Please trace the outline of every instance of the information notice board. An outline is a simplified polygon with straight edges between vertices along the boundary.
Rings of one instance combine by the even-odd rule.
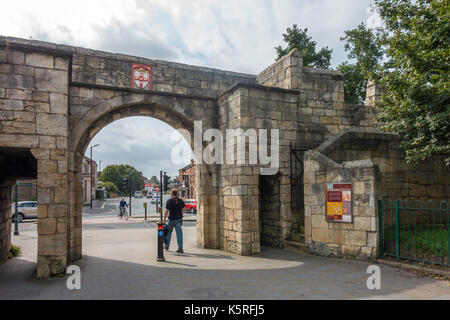
[[[326,220],[336,222],[352,222],[352,196],[351,192],[352,184],[350,183],[338,183],[336,184],[330,183],[325,185],[326,191]]]

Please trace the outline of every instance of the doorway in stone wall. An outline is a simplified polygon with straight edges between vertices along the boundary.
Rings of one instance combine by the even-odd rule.
[[[275,175],[259,175],[259,223],[260,243],[262,246],[277,247],[281,247],[282,245],[280,219],[280,182],[281,178],[279,174]]]
[[[5,263],[4,268],[11,268],[29,274],[33,272],[36,266],[37,238],[37,204],[45,204],[45,198],[38,202],[36,190],[37,167],[38,162],[31,152],[29,148],[13,147],[0,147],[0,264]],[[21,249],[21,255],[8,261],[8,255],[11,244]],[[20,201],[17,207],[18,221],[16,226],[13,217],[16,211],[14,202],[16,189],[18,195],[17,200]],[[22,181],[20,181],[25,179],[30,182],[26,184]]]
[[[304,202],[304,185],[303,181],[304,177],[304,162],[303,160],[304,154],[310,147],[304,145],[300,146],[296,145],[290,145],[290,173],[291,199],[292,221],[290,240],[300,242],[304,242],[304,236],[305,232],[304,227],[305,223]]]

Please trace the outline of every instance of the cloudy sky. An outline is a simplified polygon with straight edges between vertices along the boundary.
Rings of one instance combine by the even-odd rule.
[[[377,22],[369,10],[372,0],[232,0],[223,1],[203,0],[81,0],[74,1],[34,0],[21,0],[9,1],[1,0],[2,16],[0,20],[0,34],[68,44],[109,51],[255,74],[274,62],[275,54],[274,47],[282,43],[282,33],[295,23],[301,28],[308,27],[310,36],[318,43],[318,47],[327,46],[333,50],[332,66],[336,66],[346,59],[343,43],[339,40],[344,31],[355,27],[363,21],[371,25]],[[150,118],[136,117],[117,121],[104,128],[94,138],[91,144],[101,144],[95,149],[94,160],[103,160],[101,167],[113,163],[129,163],[149,177],[159,174],[159,169],[164,169],[173,176],[180,166],[170,162],[170,151],[175,142],[168,141],[172,128],[158,120]]]

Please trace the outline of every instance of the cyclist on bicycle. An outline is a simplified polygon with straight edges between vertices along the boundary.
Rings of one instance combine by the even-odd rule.
[[[127,206],[128,208],[128,205],[124,198],[122,198],[119,205],[119,212],[120,216],[123,216],[123,214],[126,209]]]

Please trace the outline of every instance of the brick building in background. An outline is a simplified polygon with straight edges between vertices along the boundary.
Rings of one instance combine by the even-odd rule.
[[[186,199],[195,199],[196,197],[196,179],[195,181],[196,166],[193,159],[192,159],[190,164],[186,166],[179,170],[179,176],[178,178],[180,186],[180,196]]]
[[[97,163],[89,158],[85,156],[83,159],[82,168],[82,195],[83,203],[89,203],[91,200],[91,194],[94,194],[94,200],[95,198],[95,187],[97,184],[98,179],[97,178]],[[91,161],[92,163],[92,187],[91,184]]]

